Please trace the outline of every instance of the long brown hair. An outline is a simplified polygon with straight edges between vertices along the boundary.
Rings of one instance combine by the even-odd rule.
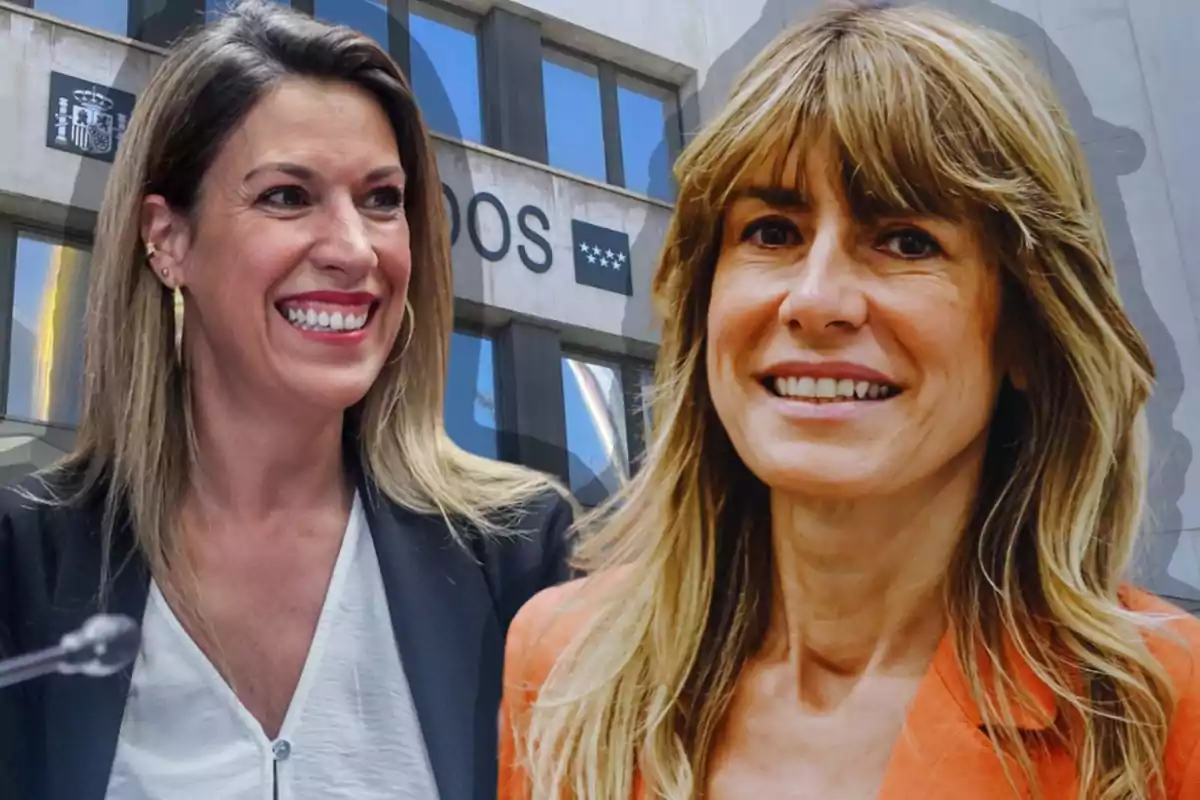
[[[584,569],[612,570],[611,599],[597,604],[596,618],[551,672],[525,725],[525,757],[536,797],[628,798],[636,770],[650,795],[681,799],[703,796],[711,748],[743,665],[762,643],[769,609],[772,565],[766,488],[739,459],[715,414],[704,369],[707,313],[723,211],[750,171],[829,136],[841,157],[847,195],[922,214],[967,212],[983,222],[1003,266],[1004,317],[1022,325],[1027,391],[1004,388],[997,400],[977,509],[951,567],[946,598],[958,655],[997,750],[1013,757],[1028,786],[1037,787],[1030,747],[1016,732],[1014,709],[1032,702],[1007,676],[1006,642],[1052,690],[1070,728],[1059,732],[1075,758],[1083,798],[1149,798],[1160,783],[1170,705],[1169,679],[1138,634],[1152,622],[1124,610],[1117,594],[1139,525],[1145,485],[1146,448],[1143,409],[1154,380],[1150,352],[1122,309],[1113,264],[1082,152],[1050,87],[1020,50],[1004,37],[925,8],[853,8],[828,11],[781,34],[740,76],[724,109],[691,143],[677,164],[678,200],[653,286],[664,328],[657,367],[653,438],[642,470],[578,551]]]
[[[174,47],[141,95],[110,175],[98,222],[86,321],[84,404],[74,452],[42,475],[61,502],[101,495],[105,506],[104,535],[109,538],[117,521],[126,516],[153,574],[162,581],[176,552],[175,517],[192,479],[194,446],[187,368],[174,357],[172,298],[147,267],[139,227],[141,203],[147,194],[161,194],[178,212],[192,212],[203,177],[222,146],[257,101],[280,80],[292,76],[348,82],[364,89],[381,105],[393,126],[407,178],[405,198],[413,265],[405,322],[389,360],[364,399],[347,412],[345,433],[366,473],[385,496],[414,510],[443,515],[459,535],[468,527],[482,535],[503,535],[508,512],[558,484],[531,470],[469,454],[450,441],[443,424],[444,388],[453,318],[453,293],[448,235],[443,216],[443,194],[430,138],[406,78],[385,51],[370,38],[347,28],[327,25],[267,0],[248,0],[234,4],[222,19],[202,28]]]

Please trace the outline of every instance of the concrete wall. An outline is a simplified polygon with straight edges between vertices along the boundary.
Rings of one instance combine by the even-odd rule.
[[[439,142],[438,159],[443,182],[451,188],[460,210],[461,230],[453,246],[456,297],[463,300],[501,309],[562,327],[568,339],[608,350],[622,351],[627,346],[652,345],[658,341],[649,303],[649,283],[670,215],[670,207],[486,150]],[[628,296],[576,283],[574,268],[576,242],[571,234],[573,219],[631,234],[632,295]],[[494,196],[506,211],[512,241],[506,256],[495,262],[481,258],[469,236],[469,198],[485,193]],[[486,250],[495,251],[502,247],[505,224],[495,205],[478,204],[475,230]],[[528,227],[545,238],[553,251],[550,267],[543,273],[532,272],[521,257],[520,247],[539,269],[545,260],[541,245],[521,232],[517,215],[527,206],[544,211],[548,225],[527,216]]]

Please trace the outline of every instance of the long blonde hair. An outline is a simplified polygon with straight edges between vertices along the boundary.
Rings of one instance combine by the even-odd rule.
[[[172,299],[147,266],[139,229],[143,197],[161,193],[179,212],[192,212],[202,178],[220,147],[260,97],[287,76],[351,82],[368,91],[384,108],[394,128],[407,179],[405,209],[411,233],[412,270],[405,321],[390,358],[364,399],[346,413],[345,436],[365,473],[386,497],[419,512],[442,514],[463,543],[467,529],[481,535],[503,535],[506,525],[528,500],[550,489],[565,494],[559,483],[529,469],[472,455],[453,444],[443,425],[443,400],[453,316],[451,264],[441,184],[429,136],[405,77],[383,49],[368,37],[347,28],[329,26],[265,0],[236,3],[224,18],[201,29],[175,47],[140,96],[108,181],[98,221],[86,320],[84,405],[73,453],[41,475],[57,503],[102,497],[105,536],[110,542],[115,525],[130,523],[139,549],[157,579],[165,579],[169,561],[177,556],[176,517],[193,476],[193,441],[187,368],[174,357]]]
[[[950,568],[945,599],[960,662],[1015,790],[1024,781],[1037,792],[1031,747],[1016,732],[1014,710],[1033,702],[1006,667],[1007,644],[1053,692],[1066,725],[1056,732],[1075,757],[1081,793],[1086,798],[1149,798],[1159,785],[1171,704],[1169,679],[1138,633],[1153,622],[1125,610],[1117,594],[1141,519],[1147,453],[1143,408],[1153,385],[1153,367],[1147,347],[1122,310],[1114,268],[1081,149],[1052,90],[1020,50],[1001,36],[927,8],[850,8],[827,11],[781,34],[740,76],[723,111],[691,143],[675,167],[680,192],[653,286],[664,327],[657,366],[653,437],[642,469],[596,530],[581,539],[578,557],[583,569],[609,571],[611,593],[551,672],[524,721],[524,759],[536,797],[625,798],[639,773],[649,795],[680,799],[703,796],[711,748],[743,665],[761,644],[769,613],[772,563],[767,489],[738,458],[713,408],[705,371],[706,320],[723,214],[732,192],[763,162],[784,166],[787,154],[829,136],[839,152],[848,197],[894,209],[979,218],[1002,264],[1005,320],[1018,323],[1027,391],[1005,384],[997,400],[977,509]]]

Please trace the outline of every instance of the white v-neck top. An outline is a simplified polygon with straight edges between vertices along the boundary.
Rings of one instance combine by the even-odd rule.
[[[311,646],[278,738],[272,742],[179,623],[156,585],[152,584],[143,623],[143,645],[135,665],[106,798],[119,800],[436,800],[437,792],[408,685],[396,646],[374,544],[357,495]]]

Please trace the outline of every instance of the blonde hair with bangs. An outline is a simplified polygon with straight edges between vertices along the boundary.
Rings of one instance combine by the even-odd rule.
[[[1005,321],[1019,321],[1025,392],[1005,383],[998,397],[977,505],[946,580],[945,600],[962,667],[1011,782],[1037,793],[1034,754],[1016,730],[1014,711],[1034,702],[1011,678],[1006,651],[1024,659],[1056,696],[1062,722],[1055,733],[1074,755],[1082,798],[1150,798],[1159,790],[1172,695],[1168,677],[1140,635],[1156,622],[1125,610],[1118,595],[1139,526],[1146,480],[1147,436],[1143,413],[1155,375],[1148,348],[1123,311],[1112,260],[1082,151],[1052,90],[1027,57],[1004,37],[929,8],[831,10],[781,34],[740,76],[723,111],[692,142],[677,162],[678,199],[653,288],[664,326],[656,374],[653,435],[642,470],[579,546],[580,566],[609,574],[593,618],[552,670],[525,720],[516,720],[534,797],[628,798],[639,774],[649,795],[681,799],[703,796],[711,749],[743,665],[761,644],[769,615],[772,562],[767,488],[738,459],[709,398],[705,367],[706,317],[725,206],[750,172],[828,136],[840,154],[846,191],[855,206],[976,217],[1000,259]]]

